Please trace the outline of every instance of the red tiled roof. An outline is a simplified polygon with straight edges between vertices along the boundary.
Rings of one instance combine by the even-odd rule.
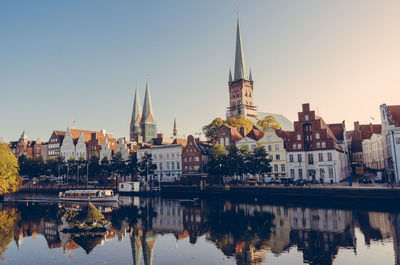
[[[337,139],[337,140],[341,141],[345,140],[343,138],[344,129],[342,123],[337,123],[333,124],[328,124],[328,126]]]
[[[264,136],[264,132],[258,129],[254,126],[253,125],[253,129],[245,136],[257,141],[263,137]]]
[[[389,120],[390,124],[396,126],[396,127],[400,127],[400,105],[394,105],[390,106],[387,106],[387,109],[389,113]]]

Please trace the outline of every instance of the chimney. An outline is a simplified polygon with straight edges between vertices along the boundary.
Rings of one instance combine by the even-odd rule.
[[[245,137],[246,131],[245,132],[245,127],[243,126],[241,127],[240,128],[240,134],[244,137]]]

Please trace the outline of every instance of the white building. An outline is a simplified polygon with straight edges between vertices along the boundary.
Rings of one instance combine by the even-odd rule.
[[[87,157],[87,142],[89,139],[89,135],[85,135],[87,139],[85,139],[84,132],[80,130],[72,129],[67,128],[64,139],[60,148],[60,155],[64,157],[66,161],[71,158],[78,159],[81,157],[85,159],[86,161]],[[78,134],[80,136],[77,138]]]
[[[286,156],[287,156],[285,148],[284,139],[277,135],[279,134],[283,134],[278,131],[272,128],[270,128],[264,131],[264,136],[259,141],[260,144],[265,147],[266,150],[272,160],[271,164],[272,168],[272,173],[267,175],[275,177],[276,179],[282,177],[286,176],[287,172],[286,171],[287,167],[286,162]]]
[[[384,164],[384,139],[381,134],[373,134],[370,139],[366,139],[362,141],[363,159],[364,165],[368,168],[373,169],[380,170],[384,169],[385,165]]]
[[[154,178],[162,182],[172,182],[180,179],[182,173],[182,169],[181,165],[182,161],[181,154],[182,156],[182,145],[178,144],[173,144],[169,145],[151,146],[150,148],[137,150],[137,157],[139,162],[145,154],[148,153],[152,154],[153,162],[158,166],[154,173]]]
[[[101,149],[99,153],[99,157],[100,161],[105,157],[109,158],[110,160],[113,154],[114,150],[116,150],[116,145],[115,141],[112,141],[115,139],[104,138],[104,140],[102,144]]]
[[[129,156],[129,150],[128,145],[124,137],[120,138],[119,138],[117,142],[116,149],[115,151],[121,153],[122,157],[124,160],[128,160]]]
[[[305,179],[309,181],[316,181],[326,183],[337,183],[349,176],[349,167],[347,149],[347,142],[345,138],[346,132],[344,123],[326,124],[322,118],[315,115],[315,111],[311,111],[308,104],[303,104],[303,111],[298,113],[299,120],[295,122],[295,132],[289,132],[287,136],[288,140],[286,143],[287,159],[287,168],[288,176],[298,179]]]
[[[400,105],[392,106],[387,106],[386,104],[382,104],[380,107],[381,118],[382,122],[382,135],[384,143],[383,147],[385,159],[385,165],[386,171],[389,176],[389,180],[396,183],[400,183]]]

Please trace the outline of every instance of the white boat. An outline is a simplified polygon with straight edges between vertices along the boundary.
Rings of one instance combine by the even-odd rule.
[[[69,191],[61,192],[59,194],[59,200],[64,201],[82,201],[99,202],[118,201],[119,196],[118,194],[114,194],[113,190],[67,190]]]

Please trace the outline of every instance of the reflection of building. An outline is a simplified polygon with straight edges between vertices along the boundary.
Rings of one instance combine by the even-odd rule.
[[[183,234],[184,230],[183,223],[183,217],[182,208],[179,201],[171,200],[162,200],[159,198],[155,198],[157,201],[157,203],[154,203],[153,210],[157,212],[157,216],[153,217],[153,223],[152,228],[153,232],[162,234],[167,233],[172,233],[176,235]]]
[[[182,216],[184,229],[188,231],[189,235],[190,242],[191,244],[195,244],[197,242],[197,238],[207,232],[206,228],[207,226],[207,219],[205,211],[202,206],[194,205],[190,203],[189,203],[182,205]]]
[[[312,264],[332,264],[334,258],[338,252],[339,247],[351,247],[355,249],[355,241],[354,228],[352,224],[352,217],[351,212],[347,211],[332,209],[315,209],[294,207],[290,211],[292,231],[290,237],[292,244],[296,244],[299,250],[303,251],[303,256],[304,262]]]

